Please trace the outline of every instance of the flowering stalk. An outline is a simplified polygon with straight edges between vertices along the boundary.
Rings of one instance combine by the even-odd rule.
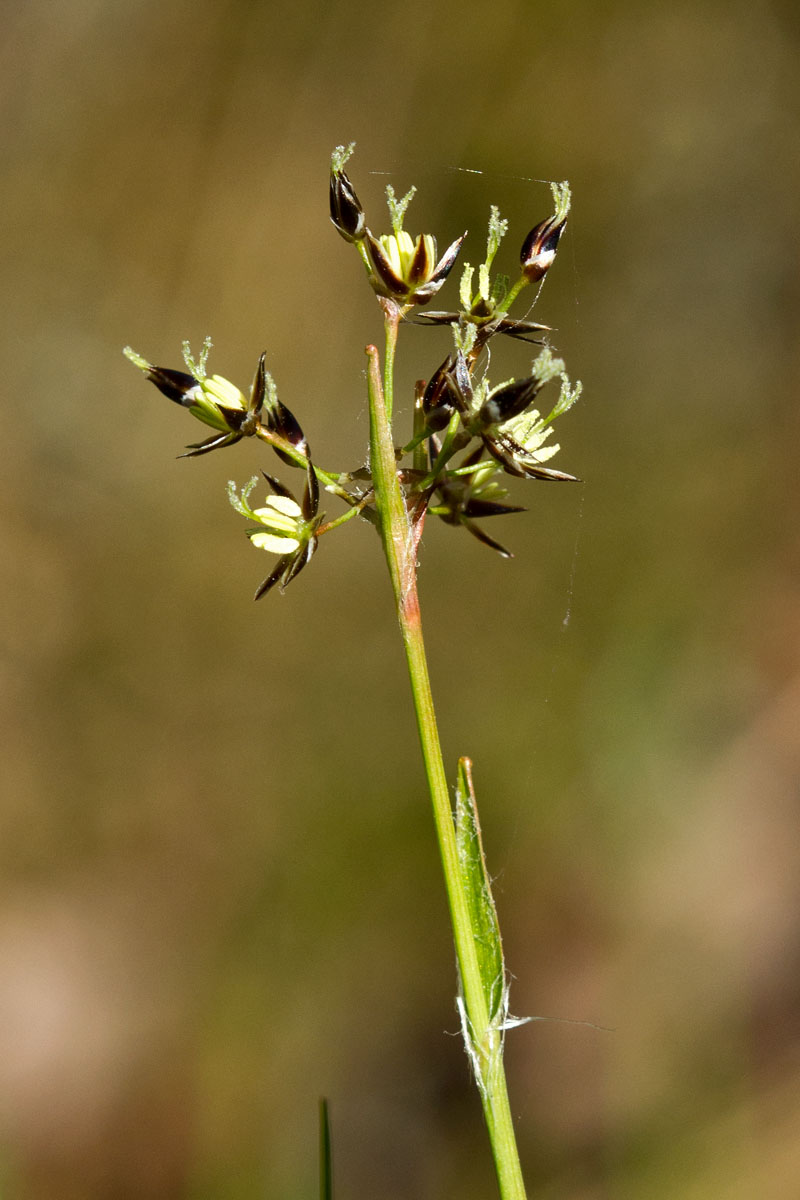
[[[392,584],[409,673],[421,747],[431,799],[452,924],[462,992],[464,1036],[480,1089],[502,1200],[525,1200],[525,1190],[513,1127],[502,1057],[504,1027],[489,1010],[469,903],[470,889],[465,885],[459,858],[459,848],[430,684],[417,589],[417,546],[424,517],[407,511],[398,480],[393,443],[381,381],[378,353],[374,346],[367,347],[371,458],[382,542]]]
[[[374,345],[367,346],[370,441],[368,463],[352,471],[328,472],[317,466],[301,424],[280,399],[262,353],[248,396],[223,376],[206,374],[209,340],[196,360],[184,344],[185,371],[158,367],[128,348],[124,353],[161,392],[214,432],[204,442],[189,444],[187,457],[197,457],[254,436],[268,445],[285,466],[301,469],[306,481],[301,495],[264,471],[268,495],[255,506],[249,502],[259,477],[240,487],[229,483],[229,502],[250,523],[246,533],[253,547],[278,557],[254,598],[285,589],[309,563],[323,538],[358,516],[374,525],[380,534],[404,646],[454,936],[460,985],[457,1003],[465,1045],[481,1097],[502,1200],[526,1200],[503,1065],[504,1034],[516,1022],[509,1018],[507,976],[496,912],[484,858],[470,761],[458,761],[454,809],[443,761],[423,639],[417,583],[417,550],[427,515],[463,529],[507,559],[512,553],[486,532],[482,520],[524,511],[505,501],[504,475],[535,481],[574,481],[575,477],[546,464],[560,449],[550,438],[554,424],[580,396],[546,342],[546,325],[508,315],[510,307],[528,284],[541,282],[552,263],[568,217],[569,186],[553,185],[555,213],[534,227],[522,243],[517,281],[490,273],[508,223],[492,207],[485,259],[477,269],[464,264],[457,311],[420,312],[443,287],[467,236],[463,233],[438,257],[436,239],[429,233],[412,236],[402,228],[414,188],[400,199],[387,187],[392,233],[375,236],[344,168],[353,147],[338,147],[333,154],[330,178],[330,217],[340,236],[356,250],[384,315],[384,362]],[[452,328],[453,347],[443,362],[415,385],[411,439],[396,444],[393,429],[395,355],[401,323],[409,321]],[[540,346],[528,374],[492,385],[478,366],[491,339],[498,334]],[[331,1190],[327,1110],[323,1109],[323,1195]],[[320,507],[321,489],[347,505],[345,512],[328,519]],[[561,390],[549,410],[535,407],[548,384],[558,378]]]

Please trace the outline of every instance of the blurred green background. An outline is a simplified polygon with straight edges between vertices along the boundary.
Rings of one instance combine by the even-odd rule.
[[[492,528],[518,555],[506,563],[462,532],[432,522],[422,553],[422,602],[447,755],[471,754],[518,1013],[597,1023],[534,1022],[508,1035],[509,1082],[530,1195],[545,1200],[760,1200],[800,1194],[800,849],[798,801],[797,349],[800,19],[794,4],[587,2],[261,4],[255,0],[30,0],[3,8],[3,368],[7,448],[2,475],[3,611],[0,981],[0,1167],[8,1200],[308,1198],[316,1193],[316,1098],[331,1099],[338,1196],[478,1200],[495,1194],[487,1143],[456,1025],[453,954],[399,641],[377,540],[365,524],[347,524],[285,596],[250,602],[269,561],[249,548],[223,487],[277,462],[251,443],[191,463],[174,458],[203,429],[157,394],[120,355],[126,342],[157,363],[180,367],[180,340],[214,336],[211,367],[247,388],[261,349],[323,466],[356,466],[367,440],[363,345],[380,336],[379,312],[357,261],[327,221],[327,171],[333,145],[357,140],[351,175],[375,226],[385,180],[420,186],[407,227],[436,231],[441,247],[469,226],[468,259],[479,258],[490,201],[511,218],[506,267],[530,227],[552,211],[547,179],[571,179],[574,214],[534,315],[549,324],[585,399],[560,423],[557,465],[586,479],[582,486],[514,488],[529,511]],[[446,354],[446,330],[404,330],[402,396]],[[493,376],[525,372],[530,353],[517,343],[499,350]]]

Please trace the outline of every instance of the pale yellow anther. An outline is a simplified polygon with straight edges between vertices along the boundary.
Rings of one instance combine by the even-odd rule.
[[[244,395],[232,382],[218,375],[213,375],[203,380],[202,387],[205,393],[214,401],[225,408],[244,411],[248,405]]]
[[[269,495],[264,507],[254,510],[253,515],[265,526],[264,530],[250,534],[250,540],[255,546],[273,553],[286,554],[296,550],[301,543],[298,533],[302,533],[302,510],[293,498],[281,495]]]
[[[259,531],[250,536],[251,543],[258,548],[280,555],[288,554],[299,548],[300,543],[297,539]]]
[[[300,506],[292,497],[281,495],[269,495],[266,501],[267,506],[290,517],[297,518],[301,516],[302,510]]]

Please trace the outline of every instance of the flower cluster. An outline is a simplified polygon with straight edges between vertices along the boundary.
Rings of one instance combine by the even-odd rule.
[[[388,334],[396,340],[399,323],[411,319],[431,327],[451,327],[454,347],[435,371],[418,385],[411,438],[397,453],[397,474],[409,514],[418,522],[428,513],[453,526],[461,526],[507,558],[511,553],[476,524],[480,519],[524,511],[519,505],[504,503],[507,493],[499,481],[503,474],[532,480],[574,481],[576,477],[547,465],[560,448],[551,438],[553,423],[577,401],[582,385],[571,386],[562,360],[554,356],[547,343],[548,326],[508,312],[526,287],[542,282],[553,261],[567,222],[571,194],[566,184],[553,184],[554,214],[533,226],[520,247],[518,276],[492,275],[493,264],[508,225],[495,207],[491,209],[485,258],[477,270],[467,262],[462,269],[457,309],[412,314],[412,310],[426,305],[442,289],[468,236],[462,233],[438,258],[436,239],[426,232],[414,238],[402,228],[415,188],[398,200],[391,186],[386,189],[392,232],[374,234],[345,168],[354,147],[337,147],[332,157],[329,191],[330,218],[341,237],[355,248],[383,310]],[[255,593],[257,599],[277,585],[282,590],[312,558],[320,537],[356,515],[380,523],[370,465],[348,472],[326,472],[314,463],[300,423],[280,399],[262,353],[248,394],[222,376],[205,371],[211,342],[207,339],[197,360],[184,343],[185,370],[157,367],[127,347],[124,353],[161,392],[212,430],[211,437],[188,446],[184,457],[195,457],[254,436],[269,444],[283,463],[304,469],[307,483],[300,501],[273,476],[263,472],[270,490],[262,507],[251,508],[249,500],[256,478],[238,492],[231,482],[228,493],[235,509],[252,523],[247,532],[251,545],[278,556],[277,564]],[[541,346],[527,374],[492,386],[485,374],[482,352],[496,334]],[[345,513],[326,524],[319,511],[320,485],[346,503]],[[561,385],[555,402],[542,408],[539,396],[554,379]]]
[[[477,270],[467,262],[462,271],[458,310],[420,313],[416,323],[453,327],[454,349],[430,377],[419,398],[415,435],[407,450],[427,442],[427,456],[417,490],[431,489],[428,510],[450,524],[460,524],[504,555],[509,553],[474,524],[475,518],[520,511],[519,507],[500,504],[497,497],[502,490],[492,477],[499,472],[537,480],[574,481],[577,477],[544,464],[560,449],[557,443],[549,442],[553,422],[578,400],[582,385],[571,386],[562,360],[555,358],[543,338],[551,329],[538,322],[509,316],[510,307],[529,284],[540,284],[553,262],[567,222],[571,198],[567,183],[552,185],[555,213],[532,228],[519,249],[519,274],[513,285],[506,275],[490,273],[508,224],[495,206],[491,208],[485,258]],[[414,188],[398,202],[391,187],[386,188],[393,233],[376,238],[368,227],[364,211],[344,167],[354,147],[337,147],[332,159],[330,188],[331,220],[341,235],[359,249],[372,285],[378,295],[394,299],[405,316],[413,304],[424,304],[438,291],[454,263],[466,235],[455,240],[435,267],[435,240],[423,234],[414,242],[401,228]],[[485,376],[475,375],[481,352],[497,333],[544,346],[527,376],[491,386]],[[534,403],[542,389],[554,378],[561,379],[559,397],[544,417]],[[458,466],[450,465],[455,454],[467,452]]]

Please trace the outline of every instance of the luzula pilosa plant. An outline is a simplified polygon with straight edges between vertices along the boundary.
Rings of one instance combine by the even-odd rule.
[[[402,228],[414,188],[400,200],[386,187],[392,232],[374,234],[344,167],[354,147],[336,148],[330,172],[330,217],[338,233],[356,249],[383,313],[385,344],[383,363],[375,346],[366,347],[371,440],[363,467],[350,471],[327,471],[317,465],[298,419],[279,399],[263,353],[248,396],[223,377],[206,373],[209,339],[196,360],[184,343],[185,371],[156,367],[128,348],[124,353],[163,393],[211,429],[210,437],[189,446],[186,457],[199,456],[254,436],[266,442],[283,464],[303,470],[302,495],[263,471],[269,492],[252,505],[257,476],[240,488],[229,483],[230,504],[251,524],[246,532],[252,546],[276,557],[273,566],[255,593],[258,600],[277,585],[281,592],[310,561],[322,538],[357,516],[378,530],[387,563],[404,644],[451,915],[459,975],[458,1007],[466,1049],[480,1094],[503,1200],[523,1200],[525,1195],[508,1100],[502,1057],[505,1032],[510,1026],[507,973],[483,852],[469,759],[459,759],[453,804],[443,765],[423,643],[417,588],[417,551],[426,518],[432,515],[453,526],[461,526],[506,558],[511,553],[485,531],[482,520],[524,510],[505,501],[504,474],[532,480],[574,481],[575,477],[548,465],[560,446],[551,440],[553,424],[580,396],[546,342],[548,327],[508,313],[520,296],[532,297],[552,264],[567,221],[570,198],[568,184],[552,185],[556,211],[529,231],[522,244],[516,279],[491,272],[507,223],[492,207],[485,258],[477,270],[466,263],[462,270],[457,308],[430,312],[425,306],[441,291],[458,257],[467,234],[457,237],[439,258],[433,235],[412,236]],[[416,385],[412,428],[401,441],[392,428],[395,351],[400,324],[411,320],[428,326],[451,326],[452,350]],[[491,385],[486,375],[484,349],[499,335],[540,347],[525,375]],[[341,515],[328,520],[320,510],[321,491],[346,505]]]

